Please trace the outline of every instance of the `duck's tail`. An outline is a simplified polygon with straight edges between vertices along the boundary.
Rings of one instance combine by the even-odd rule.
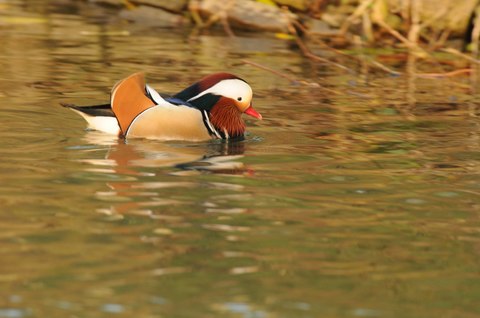
[[[120,134],[120,127],[116,117],[110,105],[111,104],[107,104],[88,106],[78,106],[73,104],[59,103],[64,107],[68,108],[82,116],[86,120],[88,124],[88,129],[98,130],[106,133],[118,135]]]
[[[120,135],[125,135],[128,129],[137,116],[147,109],[161,103],[168,103],[158,93],[145,83],[144,73],[135,73],[120,81],[113,87],[109,104],[96,105],[92,106],[80,106],[62,103],[62,106],[69,108],[82,116],[89,123],[89,128],[109,133]]]

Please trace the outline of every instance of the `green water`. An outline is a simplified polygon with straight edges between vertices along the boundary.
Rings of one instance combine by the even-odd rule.
[[[47,317],[242,317],[247,318],[298,317],[480,317],[480,122],[475,83],[468,77],[425,79],[406,75],[395,77],[377,71],[361,72],[361,65],[349,64],[356,74],[305,60],[284,41],[267,34],[247,34],[231,39],[220,31],[194,36],[187,30],[153,30],[127,24],[114,18],[115,12],[81,2],[11,1],[0,4],[0,318]],[[131,140],[127,143],[86,129],[83,119],[58,105],[60,101],[84,104],[106,101],[111,86],[124,75],[143,70],[152,86],[163,92],[175,92],[209,73],[228,70],[245,78],[254,87],[254,107],[264,116],[263,122],[247,119],[248,134],[246,141],[228,144]],[[338,92],[292,83],[273,74],[240,62],[244,58]]]

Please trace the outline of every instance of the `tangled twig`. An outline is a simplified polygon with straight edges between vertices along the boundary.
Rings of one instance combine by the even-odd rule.
[[[293,83],[299,83],[308,86],[313,87],[317,87],[324,90],[334,94],[337,95],[342,94],[338,91],[328,88],[324,87],[321,85],[315,82],[309,82],[304,80],[300,80],[296,78],[293,76],[280,72],[269,67],[262,65],[258,63],[247,60],[242,60],[243,63],[247,64],[260,69],[263,70],[267,71],[278,76],[286,79]]]

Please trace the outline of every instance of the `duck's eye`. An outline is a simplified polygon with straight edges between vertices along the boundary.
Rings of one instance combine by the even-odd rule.
[[[238,101],[242,101],[242,97],[238,97],[237,99]]]

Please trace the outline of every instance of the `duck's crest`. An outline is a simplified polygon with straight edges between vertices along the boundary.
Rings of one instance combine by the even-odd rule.
[[[223,80],[233,79],[237,79],[241,80],[245,82],[244,80],[232,74],[224,72],[220,72],[222,73],[217,73],[209,75],[176,94],[174,97],[184,101],[187,101],[196,96],[200,94],[204,91],[210,88]]]

